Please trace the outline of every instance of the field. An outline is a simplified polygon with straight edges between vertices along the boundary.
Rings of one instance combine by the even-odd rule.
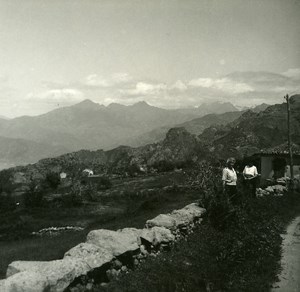
[[[1,215],[1,227],[0,256],[1,260],[0,267],[0,277],[4,279],[7,265],[14,260],[50,260],[62,258],[66,251],[80,242],[84,241],[86,235],[90,230],[103,228],[114,230],[126,227],[133,227],[142,228],[146,220],[152,218],[161,213],[169,212],[174,209],[179,208],[199,198],[199,193],[194,191],[187,192],[177,186],[186,183],[188,176],[183,172],[178,173],[174,172],[164,174],[114,180],[112,186],[109,190],[100,193],[96,201],[92,202],[85,202],[83,206],[66,208],[41,208],[23,209]],[[36,232],[43,228],[52,227],[67,226],[75,226],[82,227],[83,231],[68,231],[60,233],[51,236],[47,235],[40,237],[31,235],[32,232]]]
[[[282,234],[290,220],[300,213],[300,194],[295,192],[286,193],[283,197],[268,196],[257,198],[249,198],[242,188],[239,189],[240,199],[234,205],[225,199],[220,189],[218,175],[220,170],[203,164],[199,169],[194,169],[112,180],[112,187],[97,194],[92,201],[86,201],[83,205],[76,207],[38,208],[24,209],[1,215],[1,230],[5,231],[0,244],[0,255],[1,259],[0,274],[3,279],[8,264],[15,260],[50,260],[62,258],[68,249],[83,241],[90,230],[101,228],[114,230],[126,227],[142,228],[146,220],[186,205],[197,200],[208,212],[202,224],[195,229],[188,239],[176,243],[175,247],[156,258],[149,258],[135,270],[116,279],[104,286],[98,285],[96,281],[92,291],[146,291],[269,291],[272,285],[276,281],[280,266]],[[78,226],[84,228],[80,231],[71,231],[37,237],[29,234],[49,226]],[[83,282],[79,287],[77,291],[86,291]]]

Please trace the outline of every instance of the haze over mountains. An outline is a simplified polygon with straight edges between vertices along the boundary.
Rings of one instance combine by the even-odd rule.
[[[0,119],[0,144],[1,154],[0,164],[4,167],[35,162],[42,158],[51,157],[61,154],[82,149],[109,149],[122,145],[143,145],[157,140],[157,138],[153,139],[147,133],[155,129],[163,127],[168,129],[174,126],[211,113],[237,112],[237,109],[230,103],[221,103],[217,102],[209,104],[204,104],[196,108],[192,108],[169,110],[151,106],[145,102],[139,102],[131,106],[125,106],[120,104],[114,103],[106,107],[88,100],[85,100],[72,106],[60,108],[39,116],[24,116],[8,120],[4,119]],[[147,138],[143,139],[138,137],[144,134]],[[207,128],[207,123],[200,128]],[[134,143],[137,139],[140,143]]]
[[[125,172],[136,171],[142,167],[146,169],[156,168],[157,169],[171,169],[175,167],[181,167],[197,161],[226,159],[229,155],[238,158],[242,158],[260,152],[261,149],[277,146],[286,143],[287,139],[286,108],[286,103],[269,106],[263,111],[257,113],[249,110],[244,112],[239,112],[240,116],[227,124],[214,125],[207,128],[199,135],[192,134],[183,127],[174,127],[168,130],[164,138],[159,142],[137,147],[121,146],[107,151],[99,150],[95,151],[85,150],[70,153],[53,158],[43,159],[37,163],[32,165],[12,169],[10,173],[21,171],[25,173],[27,178],[42,174],[44,176],[50,171],[64,171],[70,174],[78,173],[79,169],[89,168],[93,169],[97,174],[102,173],[119,173],[124,174]],[[294,144],[300,144],[300,95],[295,95],[291,97],[292,129],[292,139]],[[210,115],[195,120],[204,120],[208,119],[212,116]],[[231,111],[228,116],[233,116]],[[219,116],[224,117],[226,113]]]

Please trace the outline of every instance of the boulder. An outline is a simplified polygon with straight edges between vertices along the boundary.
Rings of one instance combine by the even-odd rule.
[[[206,209],[204,208],[199,207],[196,203],[192,203],[188,205],[181,209],[182,210],[184,210],[188,212],[193,215],[195,219],[198,218],[202,217],[206,212]]]
[[[176,229],[176,220],[169,215],[161,214],[156,217],[150,220],[147,220],[146,223],[146,227],[150,228],[155,226],[159,227],[163,227],[172,230]]]
[[[86,263],[90,268],[90,270],[101,267],[101,266],[112,261],[113,257],[112,253],[100,247],[90,243],[81,243],[76,246],[65,253],[64,257],[65,259],[72,258],[76,258],[80,259]]]
[[[132,236],[131,232],[125,232],[107,230],[103,229],[95,230],[90,232],[87,236],[87,242],[95,245],[110,252],[114,256],[118,256],[129,251],[134,251],[138,250],[139,246],[138,245],[137,238]]]
[[[54,291],[57,292],[64,291],[74,280],[76,278],[87,273],[91,268],[83,261],[79,259],[68,258],[68,259],[45,262],[15,261],[10,264],[7,271],[8,278],[5,280],[5,284],[7,291],[29,291],[45,291],[50,292]],[[11,287],[18,287],[14,290],[9,290]]]
[[[189,210],[179,209],[181,210],[176,210],[171,213],[170,216],[175,219],[176,223],[176,227],[180,228],[181,227],[189,225],[190,223],[194,221],[195,217],[192,213],[189,212]]]
[[[45,261],[15,261],[11,263],[8,266],[6,273],[6,278],[8,278],[17,273],[19,273],[25,271],[29,271],[33,270],[34,271],[38,271],[50,263],[51,262]]]
[[[39,272],[24,271],[19,273],[18,273],[4,280],[0,280],[0,291],[3,292],[36,292],[53,291],[57,291],[55,290],[49,290],[48,287],[48,283],[46,277],[40,274]]]
[[[140,245],[141,244],[140,239],[140,235],[142,230],[141,229],[131,228],[125,228],[123,229],[119,229],[118,232],[120,232],[124,234],[126,234],[130,236],[131,236],[137,240],[138,245]]]
[[[147,229],[148,228],[143,229],[141,233],[140,237],[148,242],[148,243],[153,245],[156,246],[163,243],[169,243],[175,240],[175,236],[173,235],[169,229],[163,227],[159,227],[155,226],[155,227]]]

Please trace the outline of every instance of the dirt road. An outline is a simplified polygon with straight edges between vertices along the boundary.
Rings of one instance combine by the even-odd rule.
[[[279,276],[279,282],[275,283],[273,286],[272,292],[300,292],[300,216],[294,219],[290,224],[287,229],[287,233],[283,237],[283,250],[281,263],[282,271]]]

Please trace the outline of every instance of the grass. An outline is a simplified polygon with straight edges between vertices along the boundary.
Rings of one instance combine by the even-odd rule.
[[[39,208],[28,210],[24,210],[18,213],[2,214],[1,226],[2,230],[9,229],[12,236],[10,239],[0,241],[0,278],[4,278],[8,264],[16,260],[52,260],[62,258],[65,252],[79,243],[84,241],[87,234],[90,230],[101,228],[113,230],[128,227],[142,228],[147,220],[154,217],[159,214],[168,212],[174,209],[182,207],[199,197],[198,193],[172,192],[167,192],[159,191],[163,187],[171,183],[173,184],[175,179],[179,179],[177,174],[168,173],[164,177],[144,178],[131,180],[127,179],[127,183],[136,186],[129,192],[125,192],[122,196],[116,195],[106,199],[106,207],[99,201],[84,207],[59,209],[51,209]],[[54,237],[28,237],[29,233],[45,227],[54,226],[78,225],[82,224],[86,226],[83,231],[62,233]],[[155,192],[144,196],[136,195],[138,191],[150,187],[158,189]],[[111,191],[121,190],[125,188],[120,182]],[[17,224],[12,223],[16,220]]]
[[[280,268],[281,246],[281,238],[280,234],[284,232],[286,226],[295,216],[300,214],[300,193],[292,193],[282,197],[267,197],[255,199],[244,198],[241,204],[235,207],[229,206],[228,213],[232,215],[220,218],[218,222],[211,216],[215,213],[213,208],[218,208],[216,204],[210,206],[210,210],[204,223],[197,228],[194,233],[189,236],[188,241],[181,241],[171,250],[154,259],[150,258],[136,270],[122,276],[117,280],[113,281],[106,287],[96,286],[93,291],[140,291],[164,291],[168,292],[187,291],[269,291],[276,278]],[[224,209],[228,207],[223,205]]]
[[[194,233],[190,235],[188,241],[182,241],[178,243],[169,251],[154,259],[150,258],[142,265],[133,272],[124,275],[118,279],[109,283],[107,287],[94,286],[94,291],[173,291],[269,291],[271,284],[276,280],[276,276],[280,268],[279,263],[281,252],[281,234],[291,219],[300,214],[300,194],[291,193],[279,198],[272,196],[254,199],[250,199],[245,196],[238,205],[234,206],[223,200],[223,196],[213,191],[213,183],[207,189],[204,205],[208,210],[208,214],[202,225],[198,226]],[[162,190],[164,186],[186,183],[185,175],[168,173],[161,176],[144,177],[115,182],[111,192],[105,192],[100,201],[83,208],[48,210],[32,210],[30,215],[35,221],[30,228],[39,226],[50,222],[54,224],[75,222],[79,220],[88,222],[84,231],[75,233],[65,233],[56,237],[36,238],[23,238],[19,240],[0,242],[0,276],[4,277],[7,266],[12,260],[51,260],[61,258],[66,251],[80,242],[84,241],[86,235],[91,229],[104,228],[114,230],[126,227],[142,228],[146,220],[162,213],[166,213],[174,209],[182,207],[200,197],[199,192],[174,188],[167,191]],[[219,175],[212,172],[204,183],[206,185]],[[194,172],[198,178],[202,176],[200,169]],[[152,192],[141,192],[148,188],[152,188]],[[108,208],[102,209],[104,202]],[[203,184],[201,178],[198,184]]]

